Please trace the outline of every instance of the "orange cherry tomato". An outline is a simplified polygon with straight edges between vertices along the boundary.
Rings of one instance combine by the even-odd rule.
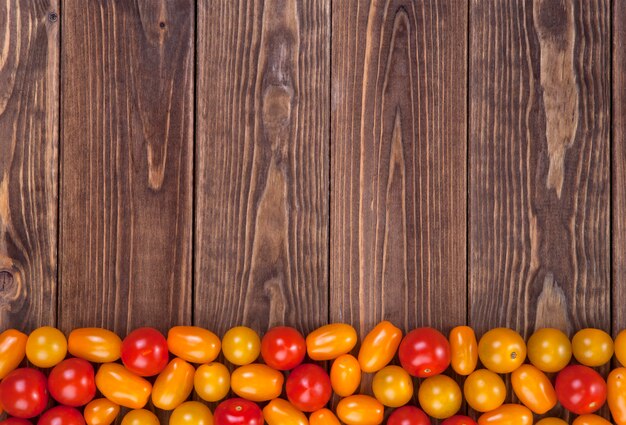
[[[289,402],[283,399],[275,398],[263,408],[263,416],[268,425],[308,425],[308,421],[305,415]]]
[[[493,410],[499,407],[504,403],[506,396],[506,387],[504,382],[499,375],[486,369],[480,369],[471,373],[466,379],[464,383],[464,392],[465,398],[470,407],[479,412],[484,412]]]
[[[579,416],[573,421],[572,425],[610,425],[612,423],[602,417],[595,414],[585,414]]]
[[[418,391],[418,398],[420,405],[425,412],[430,416],[437,419],[445,419],[454,415],[459,411],[462,401],[462,393],[456,381],[445,375],[435,375],[424,380],[421,384]]]
[[[525,364],[512,372],[511,379],[512,386],[515,393],[521,402],[533,412],[539,414],[544,414],[555,406],[557,402],[557,398],[555,390],[552,384],[546,375],[537,368],[529,364]]]
[[[626,367],[626,330],[622,330],[617,336],[614,341],[614,352],[615,356],[621,365],[621,366]]]
[[[175,326],[169,330],[167,338],[167,343],[169,351],[174,355],[189,362],[196,363],[208,363],[214,361],[217,357],[221,349],[221,343],[219,338],[211,331],[195,326]]]
[[[538,421],[535,425],[568,425],[568,423],[562,419],[553,417],[547,417],[549,418],[544,418]]]
[[[259,336],[253,329],[243,326],[232,328],[225,333],[222,339],[222,351],[226,359],[231,363],[239,366],[249,364],[253,362],[259,357],[261,348],[261,341]]]
[[[347,425],[377,425],[382,423],[384,418],[384,406],[373,397],[365,395],[352,395],[340,400],[336,409],[337,415],[341,421]]]
[[[341,355],[349,352],[353,349],[357,342],[357,334],[355,329],[348,324],[336,323],[323,326],[312,332],[306,338],[307,353],[312,360],[320,361],[325,360],[331,360],[336,358]]]
[[[503,404],[502,406],[492,411],[484,413],[478,418],[478,425],[533,425],[533,414],[527,407],[517,404]]]
[[[199,366],[194,375],[194,388],[199,397],[206,401],[213,402],[221,400],[227,396],[230,389],[230,373],[226,367],[220,363],[213,362]]]
[[[213,416],[208,406],[196,401],[188,401],[181,404],[177,407],[173,411],[169,421],[169,425],[213,425],[214,423]]]
[[[557,372],[564,368],[569,364],[572,354],[572,348],[570,340],[562,331],[552,328],[542,328],[535,331],[528,340],[527,347],[529,361],[540,370],[546,372]]]
[[[120,411],[120,407],[116,404],[105,398],[101,398],[90,401],[85,407],[83,414],[87,425],[109,425],[115,421]]]
[[[79,328],[74,330],[69,334],[68,343],[68,350],[71,355],[96,363],[104,363],[113,362],[120,358],[122,340],[114,332],[101,328]]]
[[[195,370],[193,366],[184,360],[179,358],[174,358],[159,374],[156,379],[152,391],[152,401],[155,407],[165,410],[172,410],[185,401],[191,393],[193,388]]]
[[[146,380],[134,374],[121,365],[116,363],[105,363],[100,366],[95,378],[98,390],[109,400],[119,405],[133,409],[140,409],[145,406],[152,390],[152,385]]]
[[[65,357],[67,353],[67,341],[63,333],[59,330],[52,327],[45,326],[34,330],[28,337],[25,348],[26,356],[31,363],[36,366],[42,368],[50,368],[61,362]]]
[[[413,385],[411,375],[399,366],[390,365],[385,367],[376,373],[372,382],[372,390],[376,399],[386,406],[391,407],[399,407],[404,405],[410,401],[413,396]]]
[[[483,335],[480,340],[478,346],[478,353],[480,360],[485,367],[490,370],[497,373],[504,374],[511,372],[523,364],[526,357],[526,346],[524,341],[520,334],[511,329],[505,328],[494,328]]]
[[[123,418],[120,425],[160,425],[158,417],[153,413],[145,409],[136,409],[128,412]]]
[[[24,358],[26,353],[27,335],[14,329],[8,329],[0,334],[0,381],[9,373],[17,368]]]
[[[341,425],[338,419],[332,411],[326,408],[323,408],[312,413],[309,417],[309,425]]]
[[[358,360],[362,371],[369,373],[377,372],[387,365],[393,358],[402,339],[402,331],[391,323],[387,321],[382,321],[371,330],[366,336],[362,342],[358,355]]]
[[[336,358],[333,362],[330,373],[331,384],[334,392],[341,397],[346,397],[353,394],[359,387],[361,380],[361,371],[359,362],[355,357],[349,354],[345,354]]]
[[[599,329],[587,328],[577,332],[572,339],[572,348],[573,354],[577,361],[585,366],[596,367],[606,364],[611,358],[614,352],[614,345],[611,336],[607,333]]]
[[[451,353],[451,365],[454,371],[459,375],[466,376],[470,374],[476,369],[478,356],[477,340],[473,329],[467,326],[459,326],[454,328],[450,331],[449,338]]]
[[[237,395],[245,399],[257,402],[267,401],[279,397],[282,391],[284,380],[283,374],[279,371],[273,369],[266,365],[256,363],[242,366],[234,370],[231,376],[231,388]]]
[[[617,425],[626,425],[626,368],[620,367],[622,368],[617,368],[611,371],[607,379],[607,400],[610,411],[614,421]]]

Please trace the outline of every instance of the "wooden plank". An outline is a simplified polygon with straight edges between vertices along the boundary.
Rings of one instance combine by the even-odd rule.
[[[295,326],[306,332],[326,322],[328,317],[328,198],[329,70],[330,16],[329,1],[274,0],[245,2],[224,1],[198,3],[196,197],[195,279],[194,322],[222,333],[234,325],[246,324],[261,332],[280,323]]]
[[[21,0],[0,2],[0,94],[0,327],[4,329],[14,327],[26,332],[42,325],[54,325],[56,320],[58,179],[58,119],[59,37],[58,4],[56,0],[41,1]]]

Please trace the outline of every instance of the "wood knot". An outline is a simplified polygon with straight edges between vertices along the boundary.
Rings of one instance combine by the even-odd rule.
[[[272,128],[288,126],[291,117],[291,113],[293,94],[293,90],[290,86],[276,85],[269,85],[265,91],[263,101],[263,121],[265,126]]]
[[[567,0],[539,0],[536,4],[536,13],[535,11],[536,20],[535,24],[545,36],[557,38],[569,31],[570,24],[568,18],[568,6],[566,3]]]
[[[0,292],[6,292],[4,291],[11,290],[14,286],[14,279],[13,275],[14,274],[9,271],[5,270],[0,270]]]

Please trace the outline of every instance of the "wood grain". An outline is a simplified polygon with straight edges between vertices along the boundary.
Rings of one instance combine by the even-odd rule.
[[[57,1],[5,0],[0,3],[0,329],[14,327],[26,332],[42,325],[54,325],[56,321],[58,178],[58,129],[59,29]]]
[[[279,324],[287,324],[307,332],[328,320],[328,175],[330,2],[326,0],[305,1],[287,0],[236,2],[223,0],[211,3],[198,2],[197,97],[195,287],[194,322],[222,333],[233,325],[246,324],[260,331]]]

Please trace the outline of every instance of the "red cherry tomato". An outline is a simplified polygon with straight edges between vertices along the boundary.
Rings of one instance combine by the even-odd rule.
[[[407,405],[394,410],[388,419],[387,425],[431,425],[431,422],[428,416],[420,409],[414,406],[409,406]]]
[[[48,378],[48,389],[52,397],[61,404],[75,407],[85,405],[95,397],[96,389],[93,366],[87,361],[79,358],[71,358],[63,361],[55,366],[51,371]]]
[[[0,384],[0,400],[5,411],[10,415],[19,418],[31,418],[41,414],[46,407],[48,400],[48,395],[46,379],[44,375],[40,371],[29,368],[20,368],[11,372],[4,378]]]
[[[269,330],[263,337],[261,343],[261,354],[266,364],[272,368],[278,370],[289,370],[299,365],[304,359],[306,352],[306,344],[303,335],[298,331],[291,327],[276,327]]]
[[[81,413],[76,408],[65,406],[56,406],[46,411],[40,418],[37,423],[37,425],[85,425],[84,419]]]
[[[140,376],[152,376],[161,372],[167,364],[169,359],[167,341],[163,335],[157,330],[153,328],[145,327],[134,330],[123,340],[121,348],[121,358],[124,365],[128,370]]]
[[[332,392],[332,388],[330,378],[326,371],[322,368],[314,364],[302,364],[294,369],[289,375],[286,382],[286,391],[289,401],[298,409],[304,412],[312,412],[322,408],[329,402]]]
[[[260,408],[256,403],[240,398],[233,398],[221,402],[216,408],[214,412],[214,425],[263,425],[264,423],[263,414]]]
[[[443,425],[477,425],[477,422],[470,418],[470,417],[462,415],[455,415],[445,420],[440,424]]]
[[[571,365],[566,367],[557,375],[555,388],[559,402],[567,409],[576,414],[581,415],[597,411],[605,403],[607,396],[607,385],[601,375],[589,367],[580,365]]]
[[[6,419],[2,421],[0,421],[0,425],[33,425],[30,421],[26,419],[16,418],[11,417]]]
[[[450,346],[446,337],[438,331],[432,328],[427,327],[416,329],[408,333],[401,342],[398,353],[401,365],[411,375],[424,378],[439,374],[445,370],[450,363]]]

